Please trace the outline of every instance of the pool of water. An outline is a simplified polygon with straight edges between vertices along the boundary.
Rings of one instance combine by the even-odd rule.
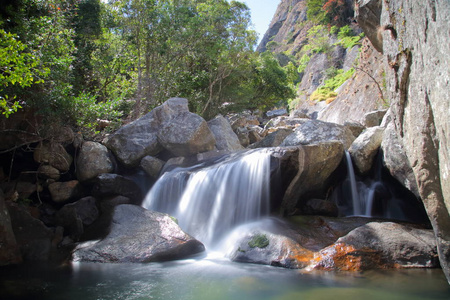
[[[450,299],[450,288],[441,270],[393,270],[373,271],[360,273],[310,272],[258,265],[233,263],[225,259],[210,255],[202,258],[163,263],[135,264],[108,264],[82,263],[56,268],[40,266],[27,266],[0,268],[0,299],[75,299],[79,300],[100,299],[232,299],[260,300],[267,299],[279,300],[298,299],[325,299],[329,300],[350,299],[414,300],[419,299]]]

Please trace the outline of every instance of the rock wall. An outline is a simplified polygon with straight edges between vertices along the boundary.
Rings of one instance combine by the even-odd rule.
[[[450,2],[446,0],[409,1],[405,0],[360,0],[357,4],[361,16],[373,16],[371,22],[361,23],[365,31],[378,32],[369,36],[374,44],[381,45],[385,61],[386,83],[392,111],[395,130],[403,144],[406,154],[415,176],[419,192],[433,226],[438,244],[441,265],[450,283],[450,174],[450,147],[449,130],[450,102],[447,97],[450,86],[450,45],[448,41],[450,29]],[[381,7],[381,13],[369,13],[375,7]]]

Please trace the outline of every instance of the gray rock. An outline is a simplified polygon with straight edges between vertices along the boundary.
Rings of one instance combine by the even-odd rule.
[[[140,167],[150,176],[155,179],[158,178],[159,175],[161,171],[164,166],[165,162],[155,157],[149,156],[147,156],[142,159],[140,163]]]
[[[371,112],[365,114],[364,116],[365,120],[364,123],[366,127],[369,127],[380,126],[381,123],[387,111],[388,110],[379,110]]]
[[[81,184],[76,180],[65,182],[55,182],[49,185],[48,187],[53,201],[59,203],[63,203],[75,199],[80,198],[84,195],[85,191]]]
[[[120,175],[116,174],[108,174],[107,173],[98,175],[93,181],[92,194],[95,197],[101,198],[107,196],[116,196],[120,195],[129,198],[134,201],[138,201],[142,200],[142,193],[140,187],[132,180]]]
[[[358,0],[358,8],[355,13],[358,23],[364,30],[364,32],[371,42],[377,51],[382,52],[383,50],[383,46],[382,39],[380,39],[378,30],[380,26],[381,18],[381,14],[382,0]]]
[[[77,239],[82,235],[84,231],[84,227],[92,224],[98,218],[99,214],[95,197],[85,197],[73,203],[67,204],[64,206],[57,212],[55,217],[57,225],[62,226],[70,232],[71,236]]]
[[[44,141],[44,142],[39,143],[34,152],[34,160],[39,163],[48,164],[52,166],[62,172],[66,172],[69,170],[73,160],[72,156],[68,154],[64,147],[60,143]]]
[[[77,177],[80,182],[90,180],[94,178],[98,175],[104,173],[108,173],[113,172],[114,168],[112,161],[109,155],[108,149],[103,145],[99,143],[87,141],[83,143],[77,160]]]
[[[391,99],[391,107],[394,117],[395,129],[403,143],[407,158],[414,172],[420,194],[435,232],[441,265],[450,283],[450,140],[449,136],[450,128],[449,109],[448,92],[450,88],[450,57],[442,54],[450,53],[450,45],[446,42],[450,28],[450,4],[449,0],[423,1],[400,1],[382,1],[381,26],[385,30],[381,33],[383,40],[383,50],[385,61],[387,99]]]
[[[352,133],[356,138],[365,130],[365,126],[357,122],[344,122],[344,126],[348,128],[349,128]]]
[[[306,259],[303,261],[296,259],[295,256],[312,258],[312,252],[303,248],[296,242],[288,237],[259,230],[251,233],[239,240],[230,255],[232,261],[248,263],[260,264],[278,266],[288,268],[302,268],[307,266],[308,260]]]
[[[303,208],[303,212],[308,215],[317,215],[321,216],[338,217],[339,212],[336,203],[330,201],[319,199],[312,199],[308,200]]]
[[[420,198],[419,191],[413,169],[410,164],[403,145],[403,141],[399,137],[394,127],[394,123],[390,122],[386,127],[383,136],[381,147],[383,151],[383,163],[393,177],[397,179],[400,183],[412,192],[418,197]]]
[[[45,226],[43,222],[35,218],[23,207],[14,203],[9,203],[8,208],[15,237],[24,261],[48,261],[51,257],[52,253],[55,249],[52,245],[52,241],[54,237],[54,234],[52,230]]]
[[[19,247],[16,240],[12,226],[9,212],[5,202],[4,196],[2,191],[0,189],[0,246],[0,266],[15,264],[22,262],[22,258]]]
[[[171,217],[165,214],[146,210],[142,207],[131,205],[120,205],[115,208],[111,229],[109,233],[103,240],[93,243],[82,244],[73,251],[73,261],[98,262],[106,263],[115,262],[121,263],[130,262],[134,262],[138,263],[147,262],[164,261],[185,258],[194,254],[204,251],[204,246],[198,241],[183,232]]]
[[[279,129],[269,134],[263,139],[262,140],[251,145],[250,144],[250,148],[257,149],[255,148],[272,147],[276,147],[280,146],[280,145],[288,135],[289,135],[294,131],[291,129]]]
[[[278,117],[280,116],[287,115],[288,113],[286,109],[276,109],[278,110],[273,110],[266,112],[266,116],[270,118]]]
[[[293,133],[288,136],[283,142],[280,146],[286,146],[305,145],[324,142],[329,141],[338,141],[344,145],[345,149],[349,148],[355,138],[350,130],[346,127],[342,125],[315,120],[309,120],[302,124],[295,129]]]
[[[329,188],[329,181],[331,174],[335,171],[342,159],[344,154],[344,149],[342,143],[336,141],[332,142],[326,142],[318,144],[297,147],[295,153],[285,153],[290,156],[289,163],[296,173],[294,177],[287,188],[282,201],[282,211],[286,214],[290,215],[296,212],[298,208],[304,205],[300,200],[305,200],[306,196],[319,197],[324,197],[323,193]]]
[[[216,142],[216,148],[219,150],[228,150],[232,151],[237,150],[242,150],[243,148],[239,141],[238,136],[234,133],[230,124],[222,115],[218,115],[213,119],[207,122],[208,125],[215,138]]]
[[[372,222],[355,229],[346,235],[340,238],[332,245],[320,251],[320,262],[314,267],[320,269],[361,270],[377,268],[434,268],[439,267],[439,261],[437,253],[436,244],[432,230],[415,228],[411,226],[388,222],[384,223]]]
[[[188,112],[188,103],[187,99],[181,98],[170,98],[160,106],[157,107],[139,119],[122,127],[112,135],[107,138],[104,143],[115,155],[121,163],[128,167],[136,167],[140,162],[143,157],[148,155],[153,156],[159,153],[163,148],[159,143],[157,134],[160,126],[163,122],[167,122],[171,120],[181,113]]]
[[[141,118],[122,127],[112,135],[106,138],[104,143],[115,155],[119,162],[128,167],[133,167],[137,166],[142,158],[147,155],[156,155],[162,150],[162,146],[159,143],[157,137],[157,129],[159,125],[159,121],[155,117],[155,112],[153,110]]]
[[[356,167],[358,171],[362,174],[367,174],[372,167],[374,162],[375,157],[381,145],[383,137],[384,128],[378,126],[376,127],[371,127],[365,130],[362,134],[358,136],[349,149],[349,152]]]
[[[214,136],[204,119],[197,115],[189,112],[182,112],[172,119],[163,123],[158,132],[158,139],[162,146],[176,156],[188,156],[207,151],[213,150],[216,143]]]

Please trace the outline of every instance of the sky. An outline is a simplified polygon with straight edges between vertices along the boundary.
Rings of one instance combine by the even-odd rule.
[[[254,30],[259,33],[259,38],[258,42],[261,40],[267,30],[270,23],[274,15],[278,5],[282,0],[240,0],[248,5],[251,11],[252,22],[254,26]]]

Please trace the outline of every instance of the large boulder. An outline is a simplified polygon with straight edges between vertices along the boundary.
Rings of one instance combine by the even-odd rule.
[[[375,4],[381,2],[380,32],[385,63],[386,100],[390,98],[395,130],[403,143],[407,158],[413,170],[418,186],[418,190],[434,229],[437,241],[441,265],[450,283],[450,139],[447,135],[450,131],[450,102],[446,101],[450,87],[450,54],[450,44],[446,42],[450,28],[450,2],[446,0],[424,1],[384,1],[366,0]],[[375,30],[370,26],[362,25],[364,31]]]
[[[216,142],[216,148],[219,150],[228,150],[232,151],[237,150],[241,150],[243,149],[237,136],[233,131],[231,126],[229,122],[222,115],[218,115],[213,119],[207,122],[207,123],[215,138]]]
[[[295,154],[289,153],[290,157],[290,163],[297,172],[287,188],[282,201],[282,211],[286,214],[290,214],[294,213],[309,199],[315,197],[323,197],[330,184],[330,177],[342,160],[344,153],[344,149],[342,143],[335,141],[297,147]]]
[[[5,201],[4,196],[2,191],[0,189],[0,253],[0,266],[14,264],[22,262],[22,257],[14,233],[11,223],[11,219]]]
[[[383,137],[384,128],[379,126],[375,127],[371,127],[365,130],[362,134],[358,136],[349,149],[349,152],[357,169],[361,174],[365,174],[369,172],[373,165],[375,157],[381,145]]]
[[[137,166],[142,158],[147,155],[157,155],[162,149],[162,148],[157,139],[157,131],[159,124],[158,120],[154,117],[155,113],[151,111],[143,117],[122,127],[104,141],[105,145],[114,153],[116,158],[124,165],[128,167],[133,167]]]
[[[20,205],[13,203],[9,203],[8,208],[15,237],[24,261],[46,261],[50,260],[55,250],[54,245],[52,242],[55,235],[53,231],[44,225],[44,223],[38,219],[32,216],[26,208]]]
[[[233,261],[247,263],[262,264],[297,269],[307,267],[310,262],[314,257],[314,252],[304,248],[290,238],[282,235],[263,231],[254,231],[241,238],[237,243],[234,250],[230,255],[230,259]]]
[[[281,146],[288,146],[305,145],[319,143],[329,141],[339,141],[344,145],[345,149],[349,148],[355,138],[350,130],[345,126],[332,123],[325,122],[317,120],[309,120],[302,124],[295,129],[293,133],[286,137]]]
[[[158,178],[159,175],[165,164],[165,162],[155,157],[151,156],[146,156],[141,160],[140,165],[140,167],[150,176],[155,179]]]
[[[137,262],[135,263],[162,261],[172,260],[185,258],[194,254],[204,251],[204,246],[198,241],[194,239],[182,231],[173,219],[168,215],[157,212],[149,211],[139,206],[129,205],[118,205],[115,210],[112,223],[109,234],[102,240],[94,243],[81,244],[73,253],[73,261],[98,262],[106,263],[115,262],[123,263],[130,262]]]
[[[103,145],[99,143],[95,142],[88,141],[83,143],[77,160],[77,177],[80,182],[86,181],[94,178],[98,175],[104,173],[108,173],[113,172],[114,168],[112,160],[110,156],[107,148]]]
[[[157,134],[158,140],[162,146],[176,156],[190,156],[201,152],[205,152],[213,150],[216,143],[214,136],[203,118],[193,113],[187,112],[180,113],[174,118],[164,122],[161,126]]]
[[[350,270],[357,271],[376,268],[435,268],[439,267],[439,261],[433,233],[431,230],[416,228],[410,226],[389,222],[384,223],[372,222],[355,229],[346,235],[340,238],[332,245],[320,251],[317,257],[317,263],[313,264],[314,268],[318,269],[333,270]]]
[[[157,107],[139,119],[122,127],[112,135],[105,140],[105,144],[115,155],[122,164],[128,167],[136,167],[144,156],[150,155],[152,156],[158,154],[163,148],[159,142],[157,134],[161,124],[170,120],[179,114],[184,112],[188,112],[188,103],[187,99],[181,98],[170,98],[160,106]]]
[[[288,135],[289,135],[294,131],[291,129],[285,128],[281,128],[267,135],[264,139],[249,146],[249,148],[253,148],[254,149],[259,148],[272,147],[276,147],[280,146],[280,145]]]

